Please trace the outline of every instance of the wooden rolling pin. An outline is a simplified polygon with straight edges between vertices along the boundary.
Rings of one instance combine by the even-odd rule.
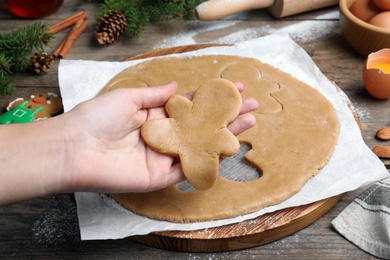
[[[198,19],[202,21],[210,21],[219,19],[239,12],[254,9],[266,8],[270,14],[276,18],[280,18],[313,10],[322,8],[338,4],[339,0],[210,0],[200,4],[196,8],[196,14]]]

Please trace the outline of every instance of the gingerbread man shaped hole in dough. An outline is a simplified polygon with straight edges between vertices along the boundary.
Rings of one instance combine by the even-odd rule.
[[[243,163],[245,154],[252,148],[248,145],[242,143],[238,152],[232,156],[227,158],[220,162],[218,177],[223,178],[233,181],[238,182],[248,182],[259,179],[262,174],[260,170],[248,163]],[[181,191],[186,192],[190,192],[196,190],[188,181],[184,181],[177,184],[177,188]]]
[[[141,134],[147,144],[154,149],[162,153],[180,157],[183,171],[189,183],[198,190],[207,190],[213,186],[218,176],[218,169],[220,156],[232,156],[239,150],[240,144],[236,137],[227,129],[227,125],[231,122],[238,116],[241,109],[242,102],[240,93],[232,82],[222,79],[211,79],[197,89],[192,100],[190,100],[180,95],[175,95],[171,97],[165,105],[169,118],[151,120],[144,123],[141,129]]]

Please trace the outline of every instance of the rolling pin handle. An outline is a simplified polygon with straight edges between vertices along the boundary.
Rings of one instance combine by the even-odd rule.
[[[196,7],[195,12],[197,18],[202,21],[208,21],[217,20],[224,17],[243,11],[254,9],[266,8],[271,6],[274,4],[274,0],[233,0],[235,1],[227,0],[210,0],[200,4]]]

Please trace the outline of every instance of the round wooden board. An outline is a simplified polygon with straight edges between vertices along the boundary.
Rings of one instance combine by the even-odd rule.
[[[220,252],[244,249],[266,244],[288,236],[308,226],[318,219],[327,212],[339,201],[343,194],[306,205],[285,209],[263,215],[256,218],[237,223],[224,226],[193,231],[166,231],[128,237],[131,240],[157,248],[182,252]],[[209,47],[222,46],[227,45],[203,44],[182,46],[151,51],[128,59],[127,61],[187,52]],[[337,89],[345,99],[346,98],[358,124],[359,120],[351,103],[341,89]]]

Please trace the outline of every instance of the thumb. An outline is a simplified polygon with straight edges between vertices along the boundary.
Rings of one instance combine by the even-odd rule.
[[[135,90],[139,91],[138,95],[136,95],[137,97],[138,98],[134,100],[134,103],[140,108],[151,108],[163,106],[171,96],[175,94],[178,87],[177,83],[173,81],[167,84],[159,86],[153,87],[134,89]]]

